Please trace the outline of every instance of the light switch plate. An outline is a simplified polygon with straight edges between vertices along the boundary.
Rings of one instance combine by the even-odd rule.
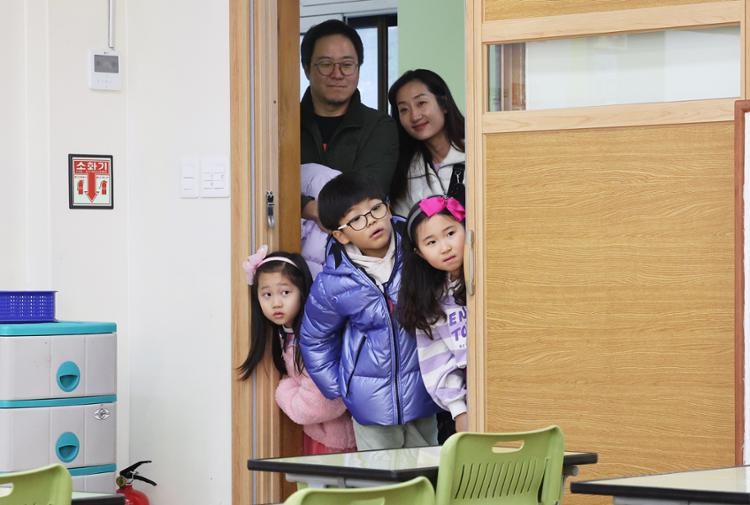
[[[200,159],[196,156],[186,156],[182,158],[180,165],[180,169],[179,190],[180,198],[199,198],[199,185]]]
[[[201,158],[200,169],[200,197],[223,198],[229,197],[229,162],[227,156],[209,156]]]

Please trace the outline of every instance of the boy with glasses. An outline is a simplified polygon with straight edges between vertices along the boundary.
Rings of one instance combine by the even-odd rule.
[[[333,234],[327,245],[326,262],[321,273],[316,277],[306,304],[300,332],[300,346],[306,370],[324,395],[330,399],[341,397],[353,416],[357,450],[426,446],[438,444],[435,414],[439,409],[426,391],[419,368],[415,337],[404,330],[396,319],[396,306],[401,278],[403,218],[391,216],[384,192],[373,179],[350,173],[338,176],[325,185],[319,195],[320,220]]]
[[[300,106],[300,118],[301,164],[316,163],[330,167],[343,173],[354,172],[371,176],[384,192],[388,193],[396,165],[398,152],[398,138],[395,121],[387,115],[362,104],[358,89],[359,71],[364,55],[363,44],[355,29],[338,20],[332,19],[311,27],[304,35],[301,45],[301,61],[305,75],[310,84],[303,97]],[[309,196],[302,196],[302,218],[315,220],[320,225],[317,201]]]

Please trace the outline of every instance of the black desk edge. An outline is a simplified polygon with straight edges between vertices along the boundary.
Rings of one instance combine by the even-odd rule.
[[[740,493],[713,491],[684,490],[643,486],[636,487],[623,485],[607,484],[601,484],[596,481],[581,481],[577,482],[571,482],[570,489],[572,493],[586,494],[605,495],[616,497],[625,497],[682,500],[719,503],[748,504],[749,502],[747,493]]]
[[[266,459],[248,459],[247,466],[249,470],[260,471],[269,471],[293,474],[308,475],[315,475],[325,477],[338,477],[352,479],[401,482],[409,480],[418,476],[425,476],[435,484],[437,478],[438,468],[434,467],[411,468],[406,470],[362,469],[354,467],[325,465],[314,465],[274,461],[278,458],[268,458]],[[564,466],[569,466],[581,464],[592,464],[598,461],[598,453],[577,453],[564,456]]]
[[[425,476],[432,481],[436,480],[438,471],[437,467],[412,468],[403,470],[366,469],[344,466],[320,465],[311,465],[307,464],[296,466],[296,464],[281,462],[275,462],[271,459],[265,459],[248,460],[248,469],[258,471],[269,471],[293,474],[322,476],[323,477],[338,477],[352,479],[401,482],[410,480],[418,476]]]
[[[113,495],[94,496],[74,498],[71,503],[73,505],[125,505],[125,496],[118,494],[111,494]]]

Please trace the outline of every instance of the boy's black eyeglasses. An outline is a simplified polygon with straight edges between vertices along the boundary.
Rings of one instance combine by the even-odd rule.
[[[319,74],[326,77],[332,75],[335,67],[338,66],[342,75],[347,76],[352,75],[357,67],[357,63],[353,61],[334,62],[325,60],[314,64],[313,65],[317,70]]]
[[[372,217],[375,220],[381,219],[387,214],[388,208],[387,203],[381,202],[374,206],[366,213],[355,217],[337,228],[339,231],[344,229],[348,226],[355,231],[360,231],[366,228],[368,224],[368,215]]]

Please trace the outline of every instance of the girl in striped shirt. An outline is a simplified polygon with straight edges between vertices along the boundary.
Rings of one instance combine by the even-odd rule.
[[[464,225],[465,209],[455,198],[443,196],[432,196],[419,201],[409,212],[407,223],[407,238],[404,242],[404,261],[398,303],[398,315],[400,323],[417,338],[419,362],[424,383],[429,394],[440,407],[449,412],[455,423],[455,431],[467,431],[466,381],[465,377],[467,333],[466,292],[463,271],[463,263],[465,232]]]

